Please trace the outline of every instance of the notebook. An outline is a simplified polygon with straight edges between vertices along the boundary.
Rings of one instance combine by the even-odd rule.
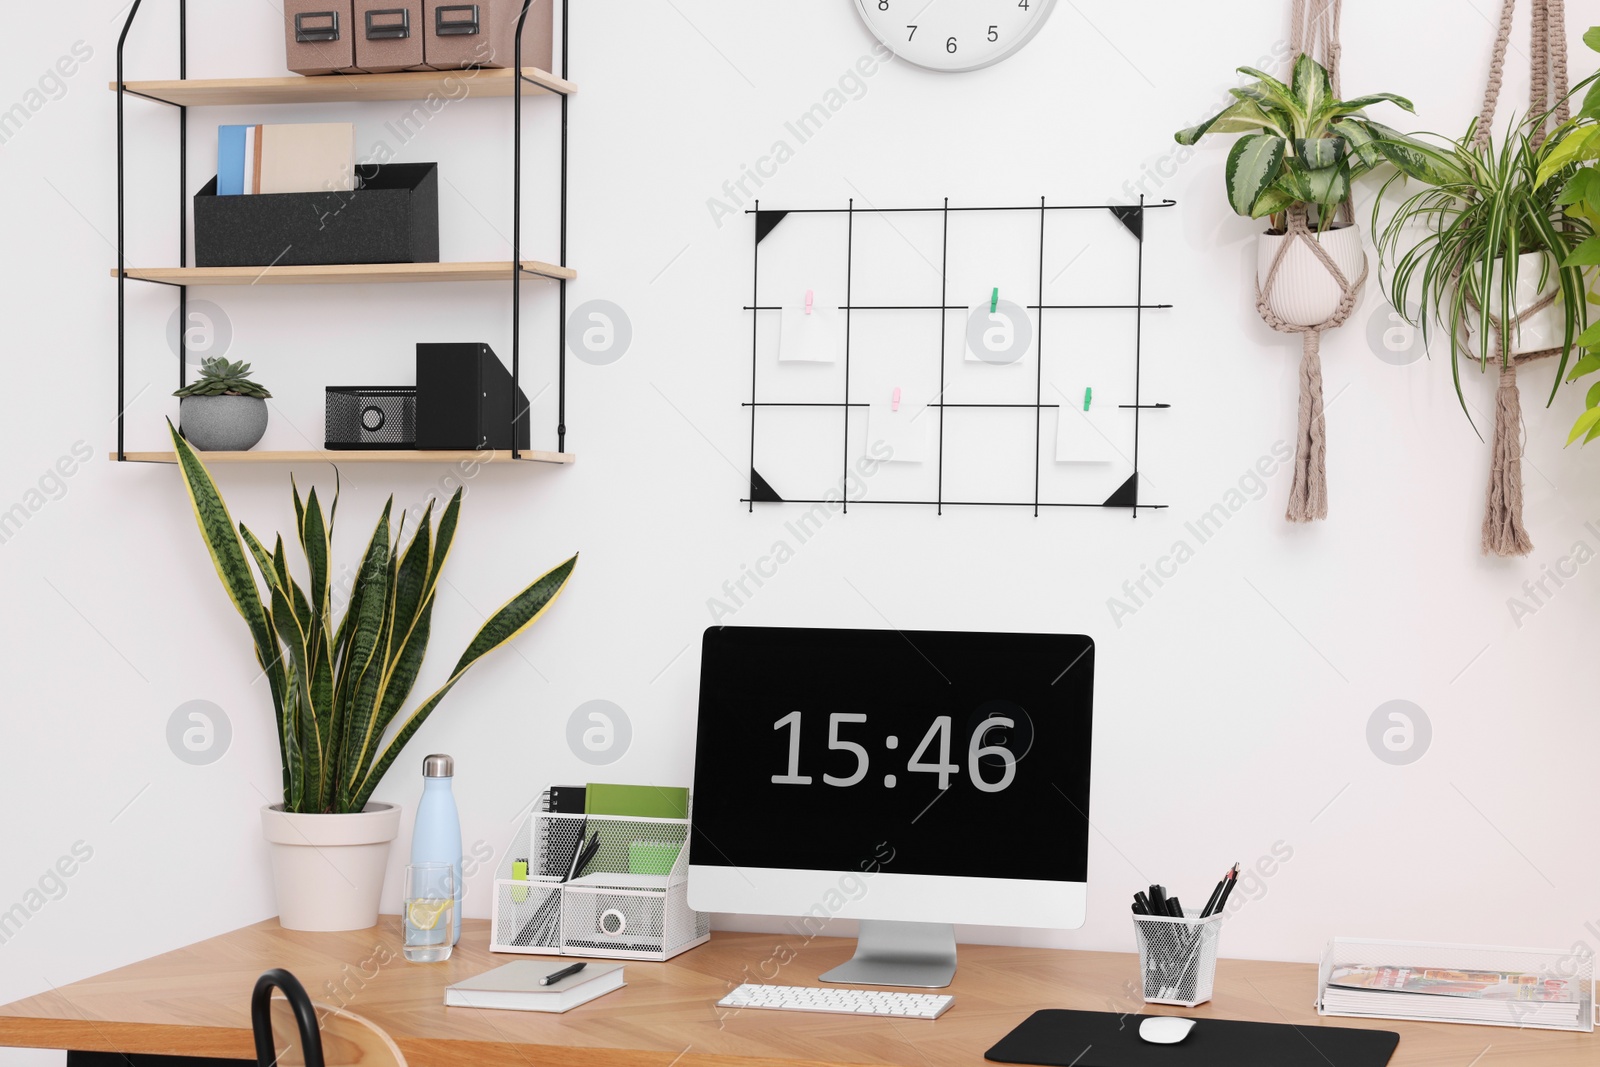
[[[218,167],[217,196],[242,195],[245,191],[246,136],[253,133],[250,127],[239,125],[225,125],[218,128]]]
[[[584,970],[547,986],[538,985],[540,979],[572,965],[573,960],[541,957],[509,963],[446,988],[444,1004],[450,1007],[559,1013],[568,1011],[625,985],[622,965],[588,963]]]
[[[602,815],[683,819],[688,818],[688,789],[683,787],[590,783],[586,789],[585,808],[587,815]]]
[[[352,191],[355,187],[355,129],[352,123],[319,123],[315,124],[275,124],[261,127],[258,158],[259,178],[257,189],[261,194],[336,191]]]

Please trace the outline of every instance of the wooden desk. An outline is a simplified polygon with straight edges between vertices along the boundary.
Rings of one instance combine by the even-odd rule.
[[[710,943],[665,963],[626,963],[628,987],[562,1015],[443,1008],[442,987],[514,958],[489,953],[487,921],[467,921],[461,945],[447,964],[411,965],[401,959],[398,918],[387,917],[372,931],[338,934],[289,933],[270,920],[0,1009],[0,1045],[74,1050],[73,1066],[140,1063],[136,1056],[179,1055],[250,1060],[248,997],[257,975],[277,965],[296,973],[315,1000],[342,1004],[378,1023],[394,1037],[413,1067],[479,1067],[488,1063],[533,1067],[768,1067],[827,1064],[976,1067],[989,1047],[1034,1010],[1047,1006],[1135,1013],[1137,963],[1131,955],[962,945],[952,1010],[935,1022],[752,1011],[725,1015],[714,1003],[733,983],[763,977],[786,984],[815,985],[819,974],[849,957],[853,942],[788,935],[717,934]],[[1312,1009],[1316,970],[1308,965],[1226,960],[1219,965],[1216,999],[1191,1014],[1318,1026],[1366,1025],[1402,1033],[1394,1067],[1594,1067],[1600,1063],[1600,1040],[1593,1034],[1523,1031],[1507,1028],[1319,1019]]]

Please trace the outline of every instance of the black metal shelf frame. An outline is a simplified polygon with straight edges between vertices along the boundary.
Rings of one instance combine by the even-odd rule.
[[[126,378],[126,193],[124,98],[131,95],[177,108],[179,119],[179,268],[188,267],[188,106],[127,89],[124,71],[124,46],[144,0],[133,0],[118,38],[116,59],[117,105],[117,289],[118,333],[117,368],[117,460],[126,461],[124,430]],[[526,78],[523,72],[523,33],[533,0],[523,0],[517,23],[514,51],[513,130],[512,369],[514,387],[520,388],[522,275],[526,273],[522,265],[522,105]],[[568,254],[569,128],[570,93],[559,91],[560,105],[560,169],[559,266],[566,267]],[[558,375],[557,452],[565,452],[566,422],[566,386],[567,278],[558,278]],[[135,278],[179,289],[178,378],[180,389],[187,381],[188,284]],[[179,80],[187,80],[187,0],[178,0]],[[561,0],[560,78],[569,80],[569,0]],[[513,431],[512,459],[521,459],[522,450],[517,445],[519,425]],[[526,406],[513,420],[517,425],[530,417]]]
[[[1037,313],[1035,343],[1036,379],[1033,403],[944,403],[946,386],[946,330],[940,330],[940,401],[925,405],[938,410],[938,453],[936,498],[932,500],[840,500],[845,513],[851,504],[934,506],[941,515],[944,507],[1032,507],[1036,518],[1042,508],[1125,508],[1136,518],[1140,509],[1163,510],[1169,505],[1144,503],[1138,499],[1140,418],[1142,411],[1170,409],[1169,403],[1145,403],[1142,399],[1142,329],[1144,312],[1172,308],[1172,304],[1144,302],[1144,217],[1148,210],[1176,206],[1171,198],[1147,204],[1142,194],[1137,205],[1052,205],[1042,196],[1037,206],[951,206],[947,197],[938,207],[869,208],[866,214],[940,213],[942,217],[941,290],[939,303],[920,305],[855,305],[853,299],[854,200],[841,208],[762,209],[759,200],[746,213],[755,217],[751,302],[742,308],[752,314],[751,399],[740,406],[750,409],[750,495],[740,500],[752,513],[756,503],[828,504],[833,500],[781,497],[755,469],[757,410],[768,407],[836,409],[844,413],[843,483],[849,481],[849,411],[871,405],[850,400],[851,318],[854,313],[877,311],[935,311],[943,317],[952,311],[968,312],[966,305],[949,305],[947,292],[949,215],[954,212],[1033,212],[1039,215],[1038,302],[1021,306]],[[1042,402],[1044,310],[1122,310],[1134,312],[1134,403],[1117,406],[1134,412],[1133,474],[1104,502],[1059,502],[1043,500],[1040,495],[1042,412],[1061,406]],[[846,301],[836,309],[845,312],[844,397],[841,401],[784,402],[759,400],[757,387],[759,352],[759,312],[782,311],[782,305],[760,305],[759,272],[761,241],[789,214],[847,214]],[[1035,419],[1034,492],[1032,501],[964,501],[944,498],[944,409],[1032,409]],[[1133,304],[1044,304],[1044,271],[1047,213],[1057,211],[1110,211],[1137,241],[1136,295]]]

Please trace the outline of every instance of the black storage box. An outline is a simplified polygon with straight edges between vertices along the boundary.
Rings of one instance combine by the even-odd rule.
[[[364,178],[358,191],[218,196],[215,177],[194,197],[195,265],[202,267],[439,262],[438,179],[436,162],[357,167]]]
[[[431,450],[505,450],[530,448],[528,401],[521,388],[513,389],[512,376],[487,343],[418,343],[416,356],[417,404],[417,448]]]
[[[325,448],[329,450],[370,450],[415,448],[417,432],[417,389],[413,387],[327,387],[325,391]]]

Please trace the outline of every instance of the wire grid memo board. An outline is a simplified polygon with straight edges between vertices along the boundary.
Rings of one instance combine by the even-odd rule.
[[[1144,260],[1147,215],[1174,200],[1127,205],[952,206],[855,209],[853,197],[845,207],[778,210],[753,207],[752,321],[749,492],[745,504],[882,504],[952,506],[1064,508],[1163,509],[1139,498],[1141,417],[1171,405],[1145,402],[1142,353],[1144,313],[1173,306],[1145,301]]]

